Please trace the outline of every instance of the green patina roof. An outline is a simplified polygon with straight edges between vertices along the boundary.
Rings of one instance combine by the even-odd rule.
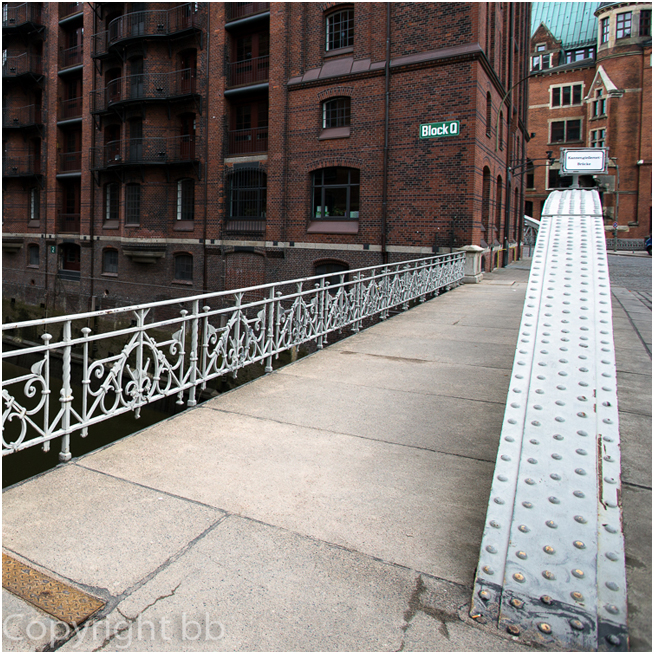
[[[597,38],[597,19],[593,14],[602,3],[598,2],[534,2],[531,6],[531,34],[533,35],[540,25],[544,23],[554,36],[561,41],[563,49],[568,49],[587,44],[595,43]]]

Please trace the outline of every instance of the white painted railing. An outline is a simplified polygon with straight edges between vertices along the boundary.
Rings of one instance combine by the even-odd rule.
[[[37,359],[26,374],[2,379],[3,456],[40,444],[46,452],[54,438],[62,438],[60,460],[70,460],[70,434],[78,430],[85,437],[90,426],[131,410],[138,416],[141,406],[175,394],[180,405],[186,392],[188,406],[196,405],[198,389],[204,389],[208,381],[252,364],[264,361],[266,373],[273,370],[273,358],[294,346],[313,341],[322,349],[329,333],[348,327],[357,332],[367,318],[378,316],[384,320],[393,308],[407,309],[413,300],[423,301],[430,295],[457,285],[464,276],[464,251],[428,258],[222,292],[127,307],[3,325],[3,337],[20,335],[30,328],[40,330],[43,343],[2,352],[3,364],[31,354]],[[71,372],[74,357],[81,361],[81,398],[73,396]],[[51,399],[54,366],[61,367],[61,389],[58,401]]]

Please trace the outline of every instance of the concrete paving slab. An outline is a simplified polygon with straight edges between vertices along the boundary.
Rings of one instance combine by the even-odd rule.
[[[438,363],[421,360],[388,357],[370,354],[361,354],[353,350],[328,348],[318,356],[307,357],[299,363],[279,369],[278,374],[311,379],[338,381],[344,384],[397,390],[493,402],[505,402],[510,372],[476,366]]]
[[[651,488],[652,472],[652,417],[648,416],[620,411],[619,416],[621,447],[622,481]]]
[[[228,394],[208,402],[206,407],[274,420],[290,424],[358,436],[375,440],[406,445],[494,462],[504,411],[504,403],[494,403],[421,393],[366,387],[328,380],[311,379],[280,374],[281,380],[270,377],[262,379],[240,390],[238,394]]]
[[[630,636],[630,651],[652,652],[652,496],[651,489],[645,489],[623,484],[622,491],[623,516],[625,540],[627,585],[628,589],[628,628]]]
[[[620,347],[615,347],[616,363],[617,372],[623,372],[651,376],[652,370],[652,362],[647,354],[643,345],[639,341],[639,347],[628,348]]]
[[[618,385],[618,404],[619,410],[627,412],[651,416],[652,414],[652,379],[651,374],[636,374],[618,371],[617,375]]]
[[[3,547],[66,579],[94,590],[102,596],[120,594],[154,570],[182,547],[222,517],[223,513],[213,508],[198,505],[73,465],[66,465],[3,493]]]
[[[494,462],[490,463],[380,442],[209,409],[204,406],[186,414],[183,433],[173,433],[164,423],[82,459],[81,464],[151,487],[363,552],[373,556],[463,584],[471,583],[477,560]],[[162,454],[155,459],[149,455],[155,445]]]

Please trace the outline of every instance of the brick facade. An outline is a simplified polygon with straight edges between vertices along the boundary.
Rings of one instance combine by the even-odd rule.
[[[417,257],[474,243],[487,248],[484,264],[487,270],[519,257],[523,179],[510,173],[526,155],[526,75],[530,5],[522,3],[189,3],[32,3],[29,17],[18,3],[8,3],[2,18],[6,56],[41,56],[37,69],[15,72],[3,67],[4,188],[3,279],[5,296],[49,309],[82,311],[308,276],[324,263],[352,268]],[[461,130],[452,137],[419,139],[419,124],[458,120]],[[316,171],[336,169],[335,176],[354,170],[350,186],[315,191]],[[349,106],[349,124],[326,126],[322,104],[336,98]],[[14,123],[16,109],[38,105],[41,115]],[[22,161],[39,161],[39,169],[12,170],[10,152]],[[493,181],[484,195],[484,176]]]

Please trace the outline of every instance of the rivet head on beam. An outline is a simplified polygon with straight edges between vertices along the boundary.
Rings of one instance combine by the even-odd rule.
[[[513,575],[513,579],[518,582],[520,583],[524,583],[525,582],[525,578],[523,574],[519,573],[514,573]]]
[[[488,601],[491,597],[491,593],[487,590],[481,590],[479,593],[480,598],[485,601]]]
[[[517,557],[524,560],[528,558],[526,552],[522,551],[515,552]]]
[[[516,636],[520,634],[520,629],[517,625],[509,624],[506,629],[509,634]]]
[[[481,569],[488,575],[492,575],[494,574],[494,570],[489,566],[485,566]]]
[[[545,623],[539,623],[538,625],[538,629],[542,632],[546,634],[551,634],[552,630],[551,626],[549,624]]]
[[[546,553],[551,555],[555,553],[555,549],[551,546],[549,545],[547,545],[543,547],[543,551]]]
[[[574,591],[569,595],[576,601],[583,601],[584,598],[583,597],[582,593],[578,592],[579,591]]]
[[[578,540],[574,540],[573,545],[578,549],[585,549],[586,546],[585,545],[582,541]]]
[[[547,605],[551,605],[553,600],[552,599],[551,597],[547,595],[544,595],[540,598],[542,603]]]
[[[542,575],[545,579],[550,580],[554,580],[556,579],[555,575],[550,571],[546,570],[542,572]]]
[[[584,576],[585,576],[583,571],[579,569],[573,569],[571,572],[573,576],[577,577],[578,578],[584,578]]]
[[[512,598],[510,602],[511,605],[516,608],[521,608],[525,605],[523,601],[516,598]]]
[[[619,611],[618,607],[614,605],[605,605],[605,609],[610,613],[614,615],[618,615]]]
[[[616,646],[620,645],[621,641],[621,640],[617,635],[613,634],[606,636],[608,642],[612,645]]]

